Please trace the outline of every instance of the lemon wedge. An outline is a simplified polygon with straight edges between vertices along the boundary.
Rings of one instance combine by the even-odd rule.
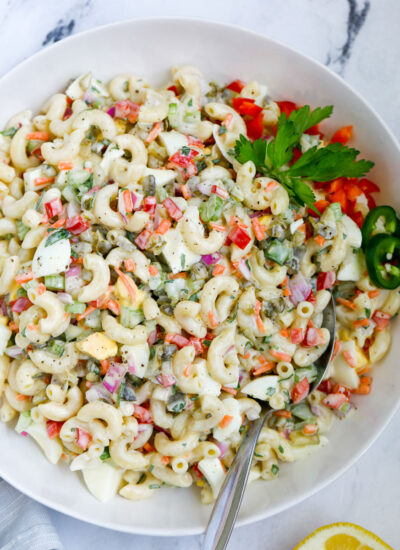
[[[294,550],[394,550],[388,545],[378,537],[372,533],[357,525],[349,523],[335,523],[317,529],[295,547]]]

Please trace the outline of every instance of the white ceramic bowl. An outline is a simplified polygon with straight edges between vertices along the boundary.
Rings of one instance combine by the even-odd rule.
[[[395,139],[377,114],[337,76],[321,65],[283,45],[263,36],[232,26],[194,19],[156,18],[130,21],[95,29],[72,37],[40,52],[18,66],[0,81],[0,126],[12,114],[28,107],[37,111],[50,94],[63,88],[69,79],[89,70],[102,80],[123,72],[142,75],[156,85],[168,77],[171,65],[189,63],[198,66],[210,80],[255,79],[268,85],[274,98],[289,99],[314,106],[334,104],[335,109],[331,128],[354,123],[356,142],[364,156],[377,162],[371,177],[383,187],[379,202],[400,206],[397,179],[400,172],[400,154]],[[186,535],[200,533],[205,527],[211,507],[202,507],[196,490],[177,489],[161,490],[152,499],[135,503],[118,497],[108,504],[102,504],[93,499],[77,475],[70,472],[64,467],[50,465],[33,442],[19,436],[7,426],[0,424],[0,475],[21,491],[55,509],[85,521],[122,531],[155,535]],[[335,426],[330,435],[330,445],[304,461],[282,466],[279,480],[271,482],[255,482],[247,489],[238,524],[248,523],[270,516],[295,504],[333,481],[359,458],[383,430],[398,406],[400,397],[400,371],[397,358],[400,354],[400,342],[395,340],[391,351],[383,363],[373,371],[373,390],[370,396],[357,399],[358,410],[350,419]]]

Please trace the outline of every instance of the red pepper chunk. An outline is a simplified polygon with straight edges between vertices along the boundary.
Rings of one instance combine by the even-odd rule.
[[[292,343],[294,344],[298,344],[302,342],[304,338],[304,332],[302,328],[291,328],[290,331],[290,338]]]
[[[245,121],[247,130],[248,137],[253,140],[259,139],[262,137],[264,129],[263,118],[263,113],[261,112],[256,116],[249,121]]]
[[[175,344],[178,348],[182,348],[191,344],[190,340],[187,338],[179,334],[167,333],[165,337],[166,342]]]
[[[229,197],[229,193],[224,189],[216,185],[213,185],[211,191],[212,193],[217,195],[223,199],[224,200],[225,200]]]
[[[326,200],[322,199],[320,200],[319,200],[314,203],[314,207],[322,214],[330,204],[330,202]],[[308,210],[308,214],[314,217],[319,217],[319,215],[314,211],[309,208]]]
[[[169,161],[178,166],[183,167],[187,166],[193,162],[193,158],[197,156],[199,154],[198,151],[194,150],[195,149],[190,149],[188,154],[183,154],[182,151],[178,151],[173,155],[169,158]]]
[[[320,345],[324,343],[324,339],[323,334],[320,329],[313,327],[311,327],[307,329],[307,330],[304,342],[305,347],[306,346],[315,346]]]
[[[148,230],[143,230],[136,238],[134,241],[137,246],[142,250],[146,248],[151,236],[151,232]]]
[[[328,378],[327,380],[323,380],[320,384],[317,389],[322,392],[328,394],[332,392],[332,383]]]
[[[331,143],[340,143],[343,145],[347,144],[347,142],[351,139],[352,135],[353,126],[351,124],[350,126],[346,126],[341,128],[335,132],[331,139]]]
[[[317,277],[317,291],[331,288],[334,284],[336,280],[336,275],[334,271],[330,271],[328,272],[320,272]]]
[[[296,404],[303,400],[308,394],[309,393],[310,385],[307,376],[300,381],[292,388],[291,395],[292,400],[294,404]]]
[[[152,196],[147,196],[149,197],[145,197],[143,210],[151,215],[154,215],[156,210],[157,202],[156,197]]]
[[[182,211],[180,209],[172,199],[168,198],[167,198],[162,203],[171,218],[175,220],[179,220],[183,215]]]
[[[233,108],[241,115],[256,116],[262,112],[262,107],[256,105],[254,99],[241,97],[233,98],[232,103]]]
[[[139,104],[135,103],[128,99],[124,100],[121,100],[114,105],[115,111],[115,117],[124,119],[127,118],[129,122],[134,123],[137,121],[139,113],[140,108]]]
[[[237,226],[230,232],[229,237],[233,243],[241,249],[245,249],[248,244],[250,243],[251,239],[250,235],[243,229],[241,227]]]
[[[297,110],[297,106],[294,102],[283,100],[285,101],[278,101],[277,103],[280,109],[281,113],[285,113],[288,118],[292,112],[292,111]]]
[[[74,235],[78,235],[85,231],[89,228],[89,222],[82,219],[81,216],[78,215],[72,218],[71,218],[66,221],[66,229],[71,233]]]
[[[171,91],[177,96],[179,96],[179,92],[177,86],[173,85],[171,85],[171,86],[166,89],[170,91]]]
[[[234,92],[239,93],[241,92],[245,85],[245,84],[243,81],[239,80],[234,80],[226,86],[226,89],[228,89]]]
[[[16,299],[18,300],[12,301],[10,303],[11,311],[15,313],[21,313],[30,307],[32,304],[28,298],[24,297],[20,297]]]
[[[46,212],[46,213],[49,219],[61,213],[63,209],[63,206],[60,199],[56,198],[44,204]]]
[[[144,423],[149,424],[153,423],[151,412],[143,406],[134,404],[134,411],[133,415],[139,422],[140,423]]]
[[[46,428],[48,436],[50,439],[54,439],[58,437],[64,422],[52,421],[48,420],[46,423]]]

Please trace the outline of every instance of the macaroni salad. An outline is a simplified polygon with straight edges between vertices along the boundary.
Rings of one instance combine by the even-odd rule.
[[[389,255],[377,265],[375,256],[366,263],[362,246],[369,240],[397,239],[399,224],[395,213],[376,208],[372,194],[379,188],[364,176],[373,163],[356,159],[358,152],[346,146],[353,128],[341,128],[328,140],[317,125],[332,113],[332,107],[314,109],[272,99],[265,84],[235,80],[228,85],[207,84],[199,70],[190,66],[174,67],[171,82],[157,90],[141,77],[120,74],[105,85],[88,73],[71,82],[65,92],[53,94],[36,117],[28,109],[12,117],[0,135],[0,309],[0,420],[16,420],[16,431],[35,440],[51,463],[65,462],[72,471],[81,471],[89,490],[103,502],[116,494],[134,501],[149,497],[163,486],[187,487],[198,484],[204,504],[214,501],[249,423],[259,417],[261,399],[275,409],[256,446],[250,479],[276,479],[281,461],[292,462],[323,446],[334,418],[346,416],[353,409],[352,394],[369,394],[372,379],[365,373],[386,354],[390,344],[389,320],[400,308],[396,268]],[[337,304],[337,335],[328,376],[314,393],[308,392],[317,372],[314,364],[329,344],[329,333],[322,325],[323,312],[333,293]],[[370,211],[375,213],[366,233],[364,219]],[[381,280],[370,273],[376,263]]]

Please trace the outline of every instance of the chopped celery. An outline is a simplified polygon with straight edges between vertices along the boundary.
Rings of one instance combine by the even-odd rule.
[[[23,220],[17,220],[16,225],[17,223],[17,234],[20,241],[22,241],[28,232],[29,232],[30,228],[24,225],[22,221]]]
[[[86,309],[86,304],[84,303],[78,302],[74,302],[71,304],[66,304],[64,308],[66,312],[74,314],[80,314],[84,313]]]
[[[292,251],[288,248],[281,242],[277,239],[274,239],[265,251],[265,256],[269,259],[279,264],[279,265],[283,265],[288,259]]]
[[[123,327],[129,328],[133,328],[144,320],[143,310],[131,308],[127,306],[122,306],[121,311],[120,320]]]
[[[21,412],[19,416],[18,421],[15,427],[15,431],[20,434],[22,433],[20,432],[25,432],[27,428],[31,425],[32,421],[30,411],[25,411],[27,412]]]
[[[47,345],[48,350],[54,355],[59,356],[59,357],[63,355],[65,350],[65,343],[61,340],[50,340]]]
[[[15,126],[17,127],[12,127],[0,132],[3,136],[9,137],[13,137],[18,130],[19,130],[19,126]]]
[[[71,186],[76,187],[81,185],[85,183],[89,179],[91,175],[89,171],[87,170],[77,169],[73,169],[68,172],[68,174],[67,178],[68,182]]]
[[[64,334],[67,341],[70,341],[78,339],[84,332],[85,334],[85,329],[80,326],[70,324],[67,328]]]
[[[290,440],[293,445],[297,447],[300,447],[310,445],[317,445],[320,443],[320,439],[318,435],[317,434],[311,435],[305,435],[300,431],[292,431],[289,435]]]
[[[296,405],[292,406],[291,411],[292,415],[293,415],[302,420],[314,420],[315,418],[308,404],[304,402],[303,402]]]
[[[328,208],[332,213],[333,214],[336,221],[338,221],[342,218],[343,214],[341,209],[341,205],[339,202],[335,202],[335,203],[330,204]]]
[[[43,142],[43,140],[29,140],[27,146],[27,150],[29,154],[32,154]]]
[[[296,383],[306,377],[307,377],[308,380],[310,384],[317,378],[318,373],[317,369],[314,365],[310,365],[310,366],[298,368],[295,369],[295,383]]]
[[[162,203],[167,197],[168,199],[168,194],[164,187],[162,186],[157,186],[155,194],[156,194],[156,198],[158,203]]]
[[[179,124],[178,104],[176,103],[170,103],[168,107],[168,119],[169,123],[172,128],[176,128]]]
[[[28,296],[27,295],[27,293],[25,289],[21,287],[19,289],[18,287],[16,294],[17,298],[24,297]]]
[[[44,281],[45,287],[49,290],[64,290],[65,288],[65,280],[63,275],[51,275],[49,276],[45,276]]]
[[[100,309],[95,309],[97,310],[92,311],[84,320],[85,325],[93,329],[100,329],[102,328],[101,321],[100,317],[101,313]]]
[[[215,194],[212,194],[207,201],[203,202],[200,206],[200,215],[202,220],[206,222],[212,221],[216,221],[220,219],[222,213],[224,202],[221,197]]]
[[[70,202],[76,199],[76,192],[73,186],[71,185],[66,185],[62,190],[62,196],[69,202]]]

